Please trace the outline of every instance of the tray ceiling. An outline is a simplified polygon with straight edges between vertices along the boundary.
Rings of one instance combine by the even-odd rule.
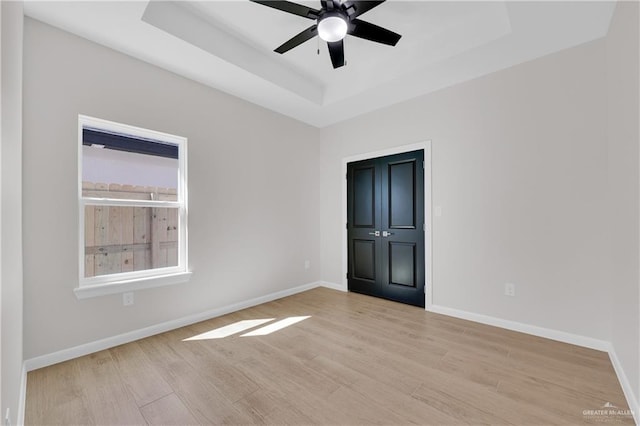
[[[272,52],[275,48],[314,22],[243,0],[231,1],[193,1],[25,2],[25,13],[29,16],[202,83],[317,127],[323,127],[374,110],[605,36],[615,7],[615,2],[473,2],[389,1],[359,17],[401,34],[402,38],[395,48],[348,36],[345,40],[346,66],[335,70],[331,66],[326,44],[313,39],[282,55]],[[308,7],[319,8],[319,1],[302,1]]]

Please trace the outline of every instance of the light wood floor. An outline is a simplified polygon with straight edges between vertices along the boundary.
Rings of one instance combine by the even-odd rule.
[[[627,410],[625,399],[606,353],[429,313],[421,309],[356,294],[320,288],[28,373],[26,424],[152,424],[175,425],[198,424],[491,424],[539,425],[601,423],[609,422],[633,424],[629,417],[584,416],[584,410],[601,410],[606,402]],[[269,318],[281,319],[308,315],[312,317],[266,336],[241,337],[237,334],[221,339],[190,341],[182,340],[242,320]]]

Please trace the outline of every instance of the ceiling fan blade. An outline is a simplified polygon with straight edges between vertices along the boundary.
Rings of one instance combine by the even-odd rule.
[[[388,45],[395,46],[402,36],[389,30],[367,22],[356,19],[354,19],[351,23],[348,33],[353,36],[372,41]]]
[[[258,0],[250,0],[250,1],[282,11],[310,19],[317,19],[319,15],[320,11],[310,8],[306,6],[291,2],[287,1]]]
[[[345,65],[344,56],[344,40],[340,40],[336,42],[329,42],[327,43],[329,50],[330,55],[334,70],[335,69],[341,67]]]
[[[347,0],[349,1],[344,2],[342,6],[343,8],[348,14],[351,19],[353,19],[361,15],[385,2],[385,0],[371,1]]]
[[[282,54],[288,51],[314,37],[318,34],[317,31],[317,25],[314,24],[310,27],[304,30],[298,34],[275,49],[275,52]]]

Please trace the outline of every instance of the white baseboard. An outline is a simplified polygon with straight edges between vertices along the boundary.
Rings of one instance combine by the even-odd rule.
[[[610,344],[609,352],[609,356],[621,386],[630,409],[632,411],[636,425],[640,425],[640,404],[634,391],[623,368],[612,344]]]
[[[23,426],[24,424],[26,403],[26,397],[27,375],[27,371],[26,364],[27,363],[23,362],[21,375],[20,390],[18,405],[18,410],[16,422],[17,426]]]
[[[319,283],[320,286],[340,291],[345,292],[349,291],[348,290],[346,286],[329,282],[321,281]]]
[[[575,334],[546,328],[513,321],[498,318],[481,314],[474,313],[437,305],[430,305],[425,310],[432,312],[489,325],[550,339],[606,352],[608,352],[611,346],[608,341],[601,340]]]
[[[215,309],[165,322],[159,324],[92,342],[26,360],[25,363],[26,371],[31,371],[110,348],[161,333],[244,309],[302,292],[323,285],[320,281],[280,291]]]

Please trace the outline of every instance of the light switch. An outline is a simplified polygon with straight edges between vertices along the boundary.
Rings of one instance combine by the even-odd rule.
[[[435,216],[437,217],[441,217],[442,215],[442,207],[440,206],[435,206],[434,211]]]

